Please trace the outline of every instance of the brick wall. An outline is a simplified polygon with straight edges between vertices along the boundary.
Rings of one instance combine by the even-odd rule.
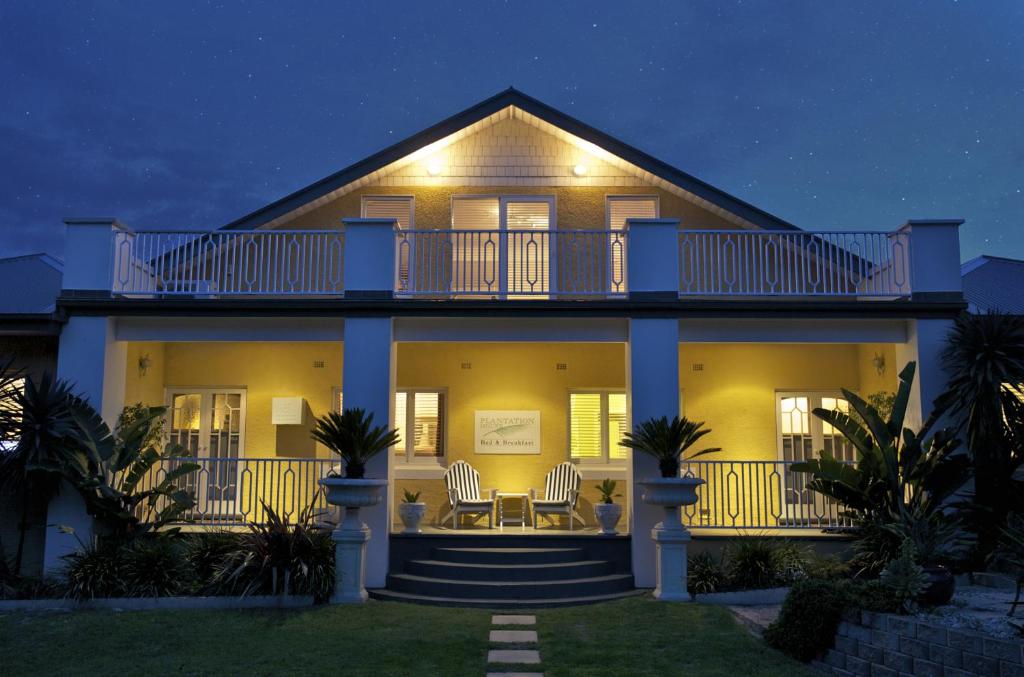
[[[997,639],[977,632],[947,628],[900,616],[861,612],[846,617],[837,630],[834,647],[816,667],[827,673],[839,676],[876,677],[896,677],[906,675],[930,677],[962,677],[979,675],[989,677],[1024,677],[1024,642]]]

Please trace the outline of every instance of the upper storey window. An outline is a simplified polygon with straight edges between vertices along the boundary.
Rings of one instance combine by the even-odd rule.
[[[658,196],[624,195],[622,196],[608,196],[606,207],[607,222],[606,226],[609,230],[620,231],[625,229],[626,220],[630,218],[659,218],[659,201]]]

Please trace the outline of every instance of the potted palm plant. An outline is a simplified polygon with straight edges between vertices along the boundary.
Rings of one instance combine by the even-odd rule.
[[[705,483],[703,479],[679,476],[681,463],[687,450],[712,430],[703,427],[704,423],[692,421],[678,416],[670,420],[666,417],[650,419],[637,425],[633,432],[626,432],[621,444],[634,450],[650,455],[658,461],[662,477],[646,479],[639,482],[644,490],[642,498],[646,503],[663,507],[665,511],[665,518],[662,524],[663,529],[682,530],[678,507],[685,505],[691,505],[697,502],[696,488]],[[705,448],[688,456],[685,460],[720,451],[720,448]]]
[[[427,504],[418,500],[422,493],[418,491],[414,493],[408,490],[404,490],[403,502],[399,505],[399,514],[404,526],[404,533],[421,533],[420,524],[426,512]]]
[[[617,533],[615,528],[621,517],[622,511],[622,506],[615,503],[613,499],[622,495],[615,493],[617,484],[615,480],[605,479],[595,487],[601,494],[601,502],[594,506],[595,516],[602,529],[602,534],[613,535]]]
[[[331,412],[319,418],[310,436],[339,456],[343,464],[343,475],[333,470],[319,482],[325,488],[327,501],[331,504],[345,508],[345,516],[339,530],[361,530],[363,526],[358,518],[358,509],[380,504],[382,490],[387,484],[387,479],[365,479],[365,466],[370,459],[400,442],[397,430],[388,430],[387,426],[373,426],[373,415],[359,408],[346,409],[341,413]]]

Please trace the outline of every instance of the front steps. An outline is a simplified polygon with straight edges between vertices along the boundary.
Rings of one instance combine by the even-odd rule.
[[[441,605],[495,608],[529,608],[596,603],[634,594],[632,574],[619,571],[612,561],[591,558],[583,547],[432,547],[428,557],[406,560],[402,572],[388,575],[386,589],[369,591],[371,596],[378,599]]]

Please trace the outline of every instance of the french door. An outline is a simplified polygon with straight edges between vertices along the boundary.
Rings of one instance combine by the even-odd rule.
[[[555,239],[550,232],[555,221],[555,202],[553,196],[480,196],[454,197],[452,204],[452,289],[455,294],[486,297],[517,298],[543,298],[551,294],[552,264],[555,260]]]
[[[778,439],[779,459],[784,462],[799,462],[816,458],[819,451],[826,451],[839,461],[852,462],[856,461],[856,452],[851,443],[835,428],[811,413],[816,408],[850,413],[849,402],[834,392],[779,392],[776,399],[778,422]],[[787,466],[782,470],[783,512],[787,519],[816,523],[835,515],[835,506],[826,506],[821,495],[807,488],[810,475],[790,471]]]
[[[202,469],[184,478],[183,487],[193,493],[197,502],[196,511],[202,514],[232,516],[236,511],[239,489],[240,459],[244,452],[245,408],[245,389],[181,388],[167,390],[168,418],[168,442],[173,445],[179,445],[187,450],[190,456],[210,460],[201,462]]]

